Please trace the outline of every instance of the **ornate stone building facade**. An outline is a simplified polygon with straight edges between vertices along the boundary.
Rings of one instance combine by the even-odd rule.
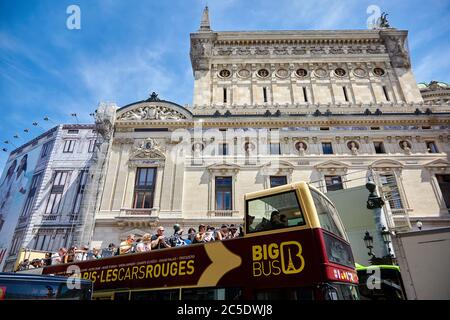
[[[191,58],[194,80],[193,107],[184,107],[172,102],[160,100],[155,93],[148,99],[119,108],[101,106],[97,121],[105,128],[98,179],[104,179],[96,206],[93,237],[84,239],[98,246],[116,243],[129,233],[153,232],[157,225],[166,226],[168,231],[173,223],[180,223],[185,229],[203,223],[217,226],[223,223],[242,223],[245,193],[295,181],[308,181],[325,191],[361,185],[368,179],[375,179],[386,200],[385,211],[389,228],[396,230],[409,230],[418,218],[428,227],[450,225],[449,200],[450,104],[440,101],[425,103],[413,74],[407,43],[407,31],[384,27],[378,30],[324,31],[216,32],[210,29],[208,13],[205,9],[199,32],[191,34]]]

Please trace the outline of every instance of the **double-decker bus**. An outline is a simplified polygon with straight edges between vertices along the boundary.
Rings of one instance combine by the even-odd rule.
[[[43,274],[68,275],[68,266],[72,271],[78,268],[78,275],[84,279],[90,279],[94,284],[94,299],[169,300],[173,299],[190,300],[208,299],[225,300],[271,300],[284,299],[301,300],[358,299],[359,295],[357,287],[358,281],[352,252],[343,226],[335,207],[327,197],[316,189],[303,182],[298,182],[245,195],[245,218],[243,236],[239,238],[150,251],[70,264],[50,266],[43,268]]]

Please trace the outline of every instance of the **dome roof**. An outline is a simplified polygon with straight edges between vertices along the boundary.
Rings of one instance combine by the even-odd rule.
[[[419,89],[424,90],[434,90],[445,89],[449,89],[450,87],[448,83],[436,81],[432,81],[428,84],[424,83],[419,83],[418,85]]]

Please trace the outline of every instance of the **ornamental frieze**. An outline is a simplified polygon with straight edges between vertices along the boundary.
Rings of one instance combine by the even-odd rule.
[[[119,120],[174,120],[187,119],[184,115],[170,108],[162,106],[142,106],[144,107],[139,107],[132,110],[126,112],[117,118]]]
[[[288,46],[284,47],[274,46],[259,47],[255,46],[247,46],[243,47],[235,46],[222,46],[212,49],[212,56],[241,56],[264,55],[272,54],[279,55],[304,55],[311,54],[309,55],[324,54],[330,55],[357,54],[383,54],[389,51],[394,52],[401,55],[405,53],[403,50],[403,44],[396,41],[392,42],[389,38],[387,41],[388,49],[383,45],[365,45],[339,46],[320,45],[302,46]],[[201,55],[204,51],[200,50],[195,51],[195,55]]]

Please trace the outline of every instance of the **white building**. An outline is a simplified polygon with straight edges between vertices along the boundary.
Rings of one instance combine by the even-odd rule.
[[[83,210],[86,201],[85,192],[86,185],[89,180],[89,168],[92,162],[97,134],[93,125],[59,125],[15,150],[10,155],[6,167],[16,159],[28,158],[28,166],[26,175],[28,179],[24,187],[25,191],[21,199],[16,199],[15,205],[8,208],[13,227],[7,236],[7,230],[2,231],[2,236],[6,237],[8,250],[5,256],[4,271],[12,271],[17,254],[21,248],[25,248],[46,251],[57,251],[59,247],[80,244],[79,239],[83,230],[85,216]]]
[[[95,183],[101,191],[97,197],[93,237],[87,234],[82,241],[92,241],[97,246],[104,246],[111,242],[117,243],[129,233],[141,234],[154,231],[156,225],[164,225],[170,233],[172,223],[180,223],[185,229],[203,223],[217,226],[223,223],[241,223],[244,215],[244,193],[292,181],[309,181],[324,191],[363,185],[369,177],[375,180],[386,198],[387,225],[391,230],[410,230],[416,220],[422,220],[425,228],[449,225],[450,193],[449,189],[450,169],[448,157],[450,150],[450,103],[443,101],[431,101],[425,104],[412,70],[407,43],[407,31],[390,28],[371,30],[218,32],[211,30],[207,10],[205,10],[199,31],[191,35],[191,57],[194,80],[193,107],[183,107],[177,103],[161,100],[154,93],[150,98],[119,108],[100,106],[97,118],[102,137]]]

